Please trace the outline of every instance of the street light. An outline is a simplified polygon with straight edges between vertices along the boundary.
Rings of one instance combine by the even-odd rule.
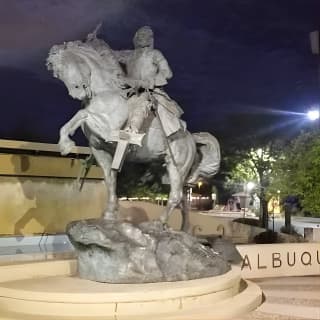
[[[318,71],[317,74],[318,82],[318,86],[320,86],[320,34],[319,30],[316,30],[310,33],[310,38],[311,50],[312,54],[316,57],[317,61],[317,67]],[[315,117],[311,118],[308,116],[310,120],[316,120],[319,119],[319,109],[319,105],[314,111],[313,116]],[[318,125],[320,128],[320,125],[319,120],[318,121]],[[318,98],[319,100],[320,98],[318,95]],[[319,103],[320,101],[318,100],[318,101]]]
[[[308,119],[312,121],[318,120],[320,117],[319,109],[312,109],[308,111],[307,114]]]
[[[247,183],[247,190],[248,192],[253,191],[251,190],[255,187],[255,183],[250,181]]]
[[[246,207],[248,202],[249,195],[251,191],[252,191],[255,186],[255,183],[251,181],[250,181],[244,184],[244,201],[243,199],[244,203],[243,214],[243,218],[245,218],[246,211]],[[241,204],[241,201],[240,202]]]
[[[203,184],[203,183],[200,179],[197,183],[197,184],[199,195],[198,200],[199,198],[198,205],[198,209],[201,210],[202,204],[201,206],[202,202],[201,187]]]
[[[272,230],[274,234],[275,226],[274,222],[275,216],[275,207],[276,205],[279,209],[280,207],[280,195],[281,191],[279,190],[277,190],[277,197],[275,201],[275,199],[271,200],[273,201],[272,204]],[[280,210],[279,211],[280,213]]]

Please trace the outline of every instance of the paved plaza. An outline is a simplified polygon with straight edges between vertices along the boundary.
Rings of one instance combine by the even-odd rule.
[[[251,313],[236,319],[242,320],[257,319],[297,320],[304,319],[320,319],[320,276],[309,276],[307,277],[270,278],[268,278],[255,280],[254,282],[258,284],[263,291],[265,298],[264,303],[256,310]]]

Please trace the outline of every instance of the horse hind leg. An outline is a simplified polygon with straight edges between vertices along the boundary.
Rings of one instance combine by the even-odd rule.
[[[168,219],[175,208],[180,207],[182,215],[182,230],[189,231],[189,210],[186,195],[184,192],[184,185],[194,160],[195,154],[195,145],[191,136],[192,135],[187,136],[181,139],[171,141],[170,146],[172,152],[167,154],[166,163],[167,161],[167,170],[169,175],[170,183],[171,187],[169,196],[168,203],[160,219],[163,223],[167,223]],[[174,157],[174,160],[171,158]]]
[[[96,160],[103,171],[104,175],[104,179],[107,190],[107,195],[106,206],[102,215],[104,219],[114,220],[117,218],[118,210],[118,199],[116,193],[117,175],[117,171],[111,169],[112,160],[112,156],[108,152],[91,147],[92,152]]]
[[[174,209],[180,205],[182,200],[183,194],[182,190],[183,185],[180,173],[179,173],[178,169],[174,163],[170,160],[168,161],[167,162],[167,170],[169,175],[170,183],[170,192],[166,208],[160,217],[160,221],[163,223],[167,223],[170,216]]]

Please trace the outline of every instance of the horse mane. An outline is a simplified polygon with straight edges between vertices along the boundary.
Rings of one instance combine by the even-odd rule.
[[[74,41],[66,42],[60,45],[55,45],[50,49],[46,64],[48,69],[52,71],[55,77],[60,78],[66,68],[72,63],[78,63],[79,72],[81,73],[81,63],[85,63],[89,66],[91,75],[90,84],[93,91],[99,91],[104,90],[108,87],[119,88],[123,87],[122,79],[123,71],[112,50],[107,43],[100,39],[91,37],[84,41]]]

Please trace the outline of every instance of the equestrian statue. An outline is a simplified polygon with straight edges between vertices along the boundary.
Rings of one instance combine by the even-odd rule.
[[[47,59],[47,68],[53,71],[53,76],[64,82],[71,97],[81,101],[81,108],[60,130],[59,147],[63,155],[69,154],[74,144],[70,138],[78,128],[82,129],[87,139],[92,153],[103,172],[108,193],[105,210],[101,216],[107,220],[116,220],[118,212],[118,200],[116,192],[117,174],[125,161],[146,163],[160,160],[165,163],[170,183],[170,192],[167,204],[160,218],[161,222],[165,224],[175,207],[181,209],[183,219],[182,230],[188,230],[189,226],[187,199],[184,191],[187,184],[195,184],[200,177],[209,178],[217,173],[220,163],[220,147],[215,137],[205,132],[192,134],[187,130],[185,122],[180,118],[183,112],[179,105],[162,89],[173,75],[167,61],[161,52],[154,48],[154,37],[150,27],[141,27],[134,36],[134,49],[117,51],[111,49],[107,43],[97,37],[98,26],[95,31],[87,36],[86,41],[72,41],[52,46]]]

